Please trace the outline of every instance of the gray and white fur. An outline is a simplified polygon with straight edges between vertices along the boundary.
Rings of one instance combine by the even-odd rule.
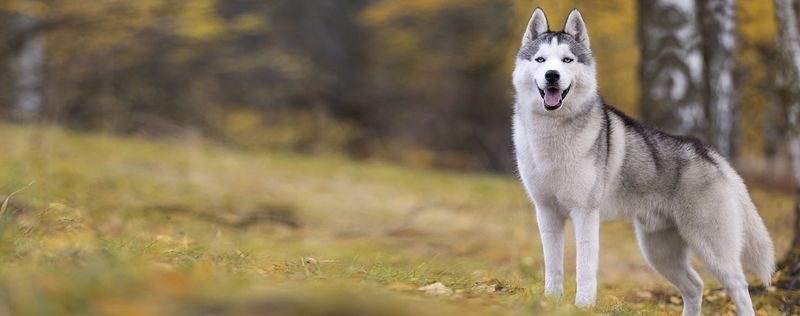
[[[642,124],[603,102],[598,93],[595,64],[585,23],[577,9],[569,13],[563,32],[550,32],[544,12],[538,7],[533,14],[523,38],[513,75],[516,97],[513,131],[519,175],[534,205],[545,258],[545,296],[563,296],[564,222],[570,218],[575,228],[577,278],[576,307],[594,306],[596,300],[600,221],[622,219],[632,220],[641,250],[653,269],[677,287],[684,301],[683,315],[700,315],[704,283],[691,265],[690,251],[700,258],[709,272],[721,282],[734,302],[739,315],[754,315],[744,268],[768,285],[774,270],[773,244],[741,178],[723,157],[694,138],[671,135]]]

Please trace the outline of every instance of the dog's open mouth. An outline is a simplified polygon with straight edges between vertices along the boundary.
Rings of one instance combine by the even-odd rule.
[[[557,110],[561,107],[563,99],[567,96],[571,88],[571,86],[566,89],[562,91],[558,88],[554,87],[548,87],[543,90],[539,88],[539,91],[544,101],[544,106],[546,110],[551,111]]]

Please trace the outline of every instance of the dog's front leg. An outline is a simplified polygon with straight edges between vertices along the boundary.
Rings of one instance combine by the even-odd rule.
[[[543,249],[545,265],[545,296],[550,297],[559,297],[563,296],[563,271],[564,249],[564,240],[565,218],[562,214],[558,213],[555,208],[537,205],[536,209],[537,219]]]
[[[576,244],[576,271],[577,287],[575,305],[580,308],[585,307],[594,306],[596,301],[597,285],[597,276],[599,253],[599,210],[589,210],[587,211],[576,211],[572,212],[571,217],[574,225]]]

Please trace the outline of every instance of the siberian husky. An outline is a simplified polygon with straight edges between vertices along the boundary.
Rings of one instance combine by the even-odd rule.
[[[599,225],[602,220],[624,219],[632,221],[641,250],[652,268],[674,285],[683,297],[683,315],[700,315],[704,284],[690,262],[690,251],[700,258],[709,272],[721,282],[734,302],[739,315],[754,315],[744,268],[768,285],[774,270],[773,244],[741,178],[721,155],[690,137],[674,136],[642,124],[603,102],[598,93],[595,64],[585,23],[577,9],[570,12],[562,32],[550,32],[544,10],[536,8],[522,39],[513,76],[516,99],[513,121],[513,134],[519,175],[534,205],[545,258],[545,296],[563,296],[564,224],[569,218],[575,227],[577,279],[576,307],[592,307],[596,301],[599,248]]]

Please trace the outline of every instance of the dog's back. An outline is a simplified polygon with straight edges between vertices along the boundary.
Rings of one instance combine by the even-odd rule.
[[[609,175],[606,181],[613,184],[606,194],[611,213],[620,207],[631,211],[631,216],[643,229],[652,230],[675,225],[683,239],[701,239],[708,227],[715,226],[729,218],[731,223],[728,233],[713,237],[723,239],[725,244],[735,248],[731,252],[740,252],[743,265],[764,283],[769,284],[774,267],[773,244],[741,178],[725,158],[693,137],[675,136],[650,127],[631,118],[612,107],[606,105],[605,109],[610,113],[611,128],[622,128],[625,132],[625,152],[617,175]],[[700,232],[691,231],[694,226],[700,226]],[[737,240],[737,236],[743,236],[743,240]]]

